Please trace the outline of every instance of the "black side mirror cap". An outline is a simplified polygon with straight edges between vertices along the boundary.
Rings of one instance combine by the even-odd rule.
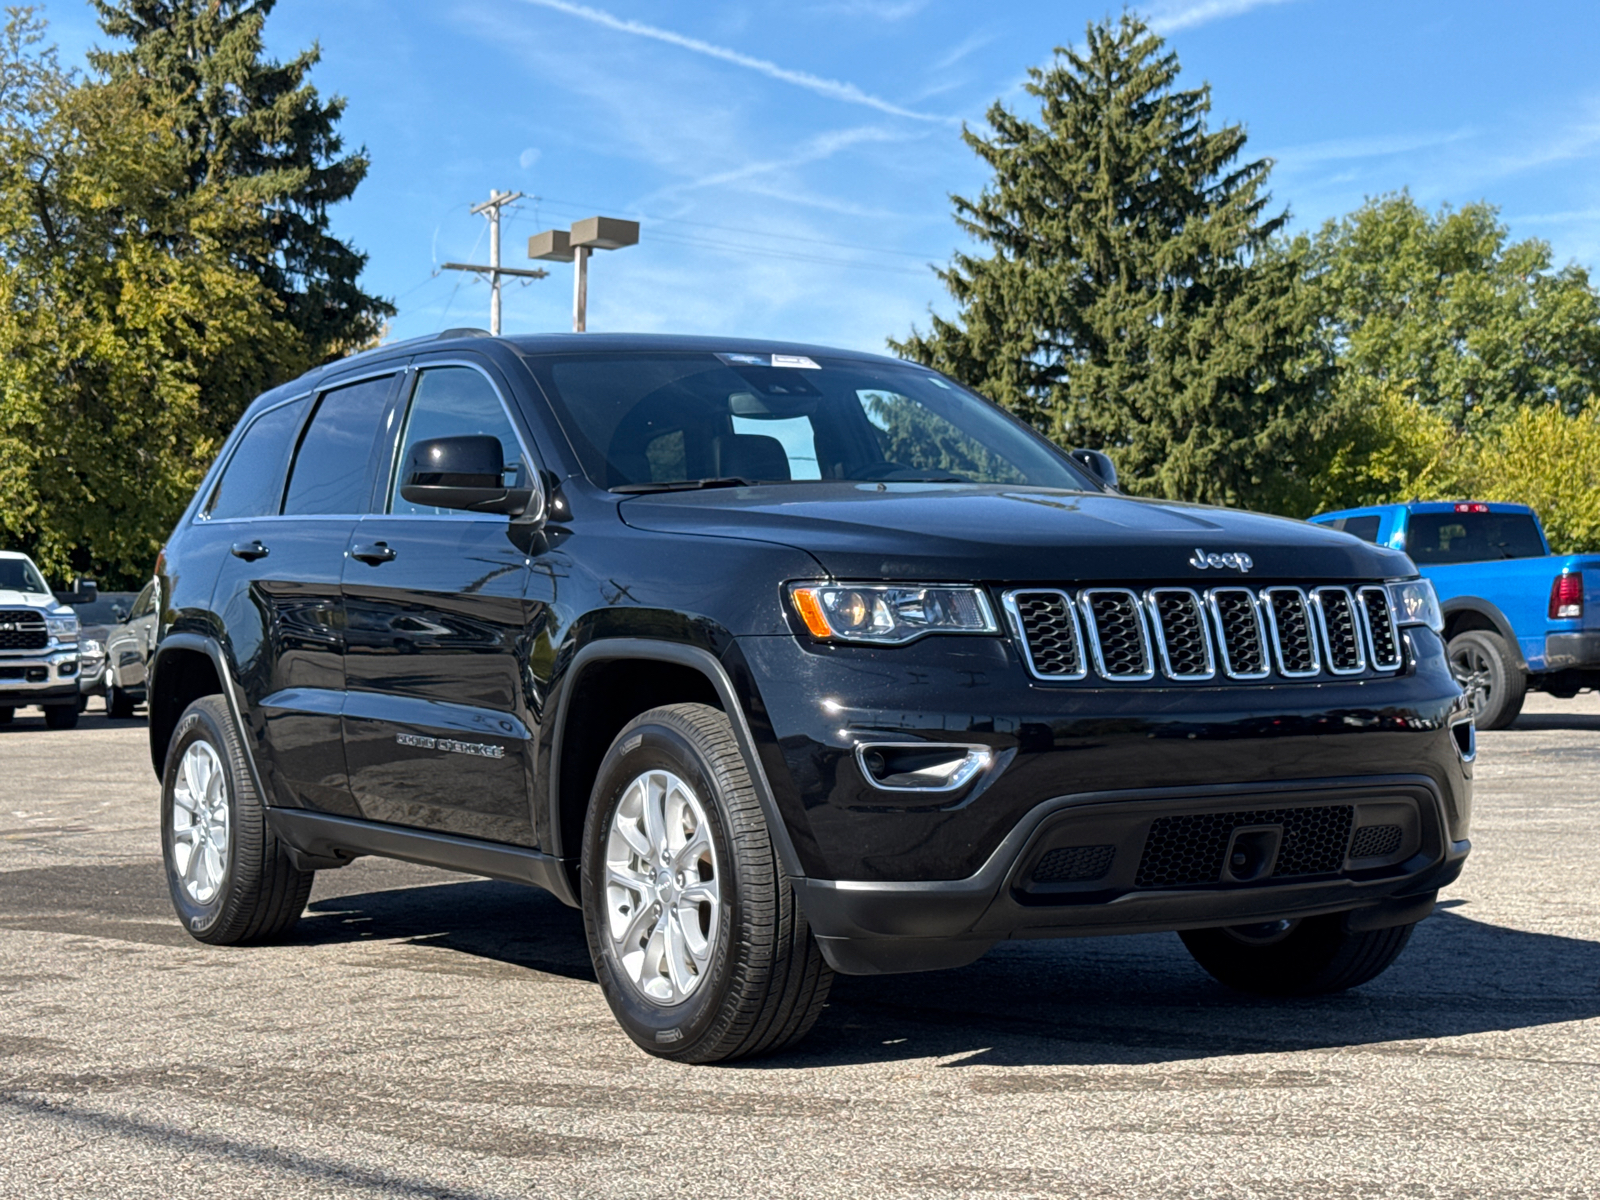
[[[1114,464],[1110,457],[1102,452],[1095,450],[1081,448],[1070,451],[1070,457],[1108,488],[1114,489],[1118,488],[1118,475]]]
[[[79,598],[78,602],[86,605],[94,603],[98,598],[98,585],[96,580],[80,577],[74,580],[73,589]]]
[[[525,513],[536,497],[535,488],[507,487],[504,483],[504,461],[499,439],[486,435],[468,435],[421,440],[408,448],[400,493],[406,501],[424,506],[518,517]]]

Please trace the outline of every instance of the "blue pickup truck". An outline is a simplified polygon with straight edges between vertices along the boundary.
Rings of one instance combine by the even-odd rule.
[[[1479,728],[1501,729],[1514,721],[1530,688],[1566,698],[1584,689],[1600,687],[1600,554],[1553,556],[1536,514],[1524,504],[1448,501],[1385,505],[1322,513],[1310,519],[1379,545],[1405,550],[1437,591],[1445,618],[1451,668],[1470,698]]]

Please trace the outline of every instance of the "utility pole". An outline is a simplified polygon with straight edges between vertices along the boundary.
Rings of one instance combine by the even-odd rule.
[[[501,276],[512,276],[538,279],[546,277],[548,272],[541,269],[523,269],[505,268],[500,265],[500,208],[522,197],[522,192],[500,192],[491,188],[489,200],[471,207],[471,213],[486,215],[490,224],[490,261],[488,266],[456,263],[443,263],[444,269],[465,270],[488,275],[491,289],[490,314],[490,334],[499,337],[501,330]]]
[[[574,332],[584,332],[586,328],[588,260],[593,249],[611,250],[637,244],[639,237],[639,223],[631,221],[597,216],[576,222],[567,230],[548,230],[530,237],[528,251],[530,259],[552,261],[571,261],[575,264],[573,326]]]

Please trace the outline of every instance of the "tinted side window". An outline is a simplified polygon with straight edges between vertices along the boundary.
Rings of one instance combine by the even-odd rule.
[[[129,613],[128,619],[131,620],[148,615],[154,610],[154,583],[146,585],[136,598]]]
[[[368,463],[393,377],[389,376],[335,389],[323,395],[295,456],[283,510],[286,515],[345,515],[366,512],[369,486]]]
[[[1374,515],[1357,517],[1341,518],[1331,522],[1332,527],[1357,537],[1365,541],[1376,543],[1380,524],[1380,516]]]
[[[499,440],[506,469],[505,483],[514,487],[528,478],[521,446],[495,389],[478,371],[464,367],[441,367],[423,370],[416,383],[400,442],[400,455],[391,489],[389,512],[401,514],[472,516],[461,512],[418,505],[404,499],[400,492],[411,446],[419,441],[450,436],[489,435]]]
[[[293,436],[307,402],[300,400],[268,411],[255,420],[244,433],[210,497],[204,513],[212,519],[245,518],[277,513],[281,497],[285,468]]]

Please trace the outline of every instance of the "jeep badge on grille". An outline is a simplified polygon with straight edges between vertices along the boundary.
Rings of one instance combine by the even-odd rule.
[[[1188,560],[1190,565],[1200,570],[1231,568],[1245,573],[1252,569],[1253,561],[1249,555],[1239,552],[1209,553],[1197,547],[1192,557]]]

